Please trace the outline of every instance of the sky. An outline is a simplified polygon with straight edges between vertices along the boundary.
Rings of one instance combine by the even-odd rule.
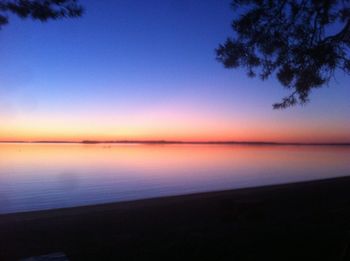
[[[312,92],[310,104],[282,110],[273,110],[272,105],[288,94],[274,78],[264,81],[248,78],[244,70],[227,70],[215,58],[215,48],[233,33],[230,26],[233,16],[229,0],[153,0],[145,1],[107,0],[103,1],[81,0],[81,4],[85,7],[85,14],[80,18],[43,23],[11,17],[10,24],[0,30],[0,141],[17,140],[35,141],[40,140],[67,140],[76,141],[89,139],[98,140],[170,140],[197,141],[216,140],[298,142],[350,142],[350,78],[339,71],[330,85]]]

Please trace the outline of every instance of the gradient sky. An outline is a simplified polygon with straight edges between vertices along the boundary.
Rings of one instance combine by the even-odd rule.
[[[263,82],[258,79],[249,79],[243,70],[228,70],[215,60],[215,48],[231,34],[230,25],[233,13],[229,6],[230,0],[155,0],[145,1],[107,0],[103,1],[81,0],[86,9],[85,15],[79,19],[45,23],[26,21],[14,18],[0,32],[0,140],[28,140],[137,139],[275,141],[324,142],[350,142],[350,78],[339,72],[329,86],[313,92],[309,105],[282,110],[273,110],[271,105],[289,93],[273,79]]]

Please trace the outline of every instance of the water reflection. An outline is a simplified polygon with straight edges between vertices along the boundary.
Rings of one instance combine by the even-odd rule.
[[[290,146],[195,145],[89,145],[71,144],[0,144],[0,213],[56,208],[152,197],[253,186],[349,175],[350,169],[348,162],[350,158],[350,147]]]

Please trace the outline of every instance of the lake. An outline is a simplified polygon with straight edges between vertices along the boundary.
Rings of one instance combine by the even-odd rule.
[[[292,146],[270,145],[197,145],[175,144],[171,145],[129,144],[98,144],[94,145],[74,144],[0,144],[0,214],[88,205],[155,197],[232,189],[328,178],[350,175],[350,147],[344,146]]]

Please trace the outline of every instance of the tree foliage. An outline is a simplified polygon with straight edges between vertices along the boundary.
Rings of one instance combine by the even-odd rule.
[[[231,22],[234,33],[233,37],[229,38],[217,48],[217,58],[227,68],[243,67],[247,69],[248,75],[252,77],[259,75],[264,81],[274,74],[283,86],[291,90],[291,94],[272,106],[276,109],[284,108],[298,104],[305,104],[309,99],[309,95],[312,89],[321,87],[327,84],[332,78],[337,69],[343,70],[346,74],[350,74],[350,58],[349,54],[350,42],[350,0],[233,0],[232,5],[237,17]]]
[[[82,16],[83,8],[79,5],[77,0],[0,0],[0,28],[4,25],[8,23],[8,14],[12,13],[22,18],[31,18],[35,20],[46,21],[50,19],[54,20],[68,17],[72,18]]]

